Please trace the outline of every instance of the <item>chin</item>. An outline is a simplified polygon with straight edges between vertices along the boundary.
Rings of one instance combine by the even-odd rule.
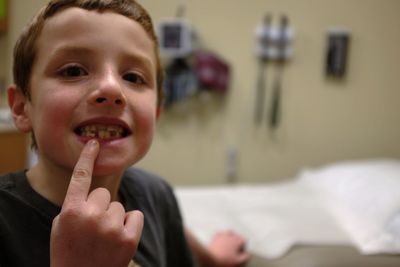
[[[93,177],[99,177],[112,176],[116,176],[116,175],[120,176],[125,170],[125,168],[112,167],[104,166],[98,166],[100,167],[95,167],[93,171]]]
[[[118,162],[96,162],[93,171],[93,176],[110,176],[121,175],[130,165],[130,164]]]
[[[125,157],[122,155],[119,157],[115,156],[111,156],[103,157],[100,155],[96,160],[93,171],[93,176],[109,176],[122,175],[124,171],[128,168],[132,166],[142,158],[143,157]]]
[[[116,151],[112,150],[107,150],[102,147],[98,156],[95,162],[95,165],[93,171],[93,176],[109,176],[122,175],[125,170],[133,165],[139,161],[145,155],[147,150],[143,149],[144,150],[140,150],[133,148],[129,149],[129,154],[126,150],[120,150]]]

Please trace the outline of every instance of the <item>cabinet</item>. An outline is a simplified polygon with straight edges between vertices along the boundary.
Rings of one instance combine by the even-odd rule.
[[[28,139],[27,135],[20,133],[15,130],[4,130],[6,131],[0,129],[0,173],[5,173],[22,169],[27,168],[28,164],[27,165],[28,158],[27,154],[28,148]]]

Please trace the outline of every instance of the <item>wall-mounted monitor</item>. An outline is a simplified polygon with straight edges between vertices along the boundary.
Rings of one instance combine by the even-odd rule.
[[[184,57],[192,52],[192,34],[191,29],[189,25],[185,20],[179,19],[168,19],[160,22],[158,26],[158,32],[160,43],[160,51],[163,56],[172,57]]]

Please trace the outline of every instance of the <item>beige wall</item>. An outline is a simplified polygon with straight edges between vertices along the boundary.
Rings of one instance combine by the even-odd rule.
[[[9,28],[6,34],[0,35],[0,77],[4,77],[6,84],[12,83],[12,54],[13,46],[19,34],[24,26],[30,19],[37,10],[48,1],[42,0],[32,0],[28,1],[22,0],[8,0],[9,8]],[[0,107],[5,105],[6,103],[5,99],[0,99]]]
[[[174,15],[177,5],[182,2],[186,4],[186,17],[196,29],[206,48],[217,52],[231,64],[233,71],[230,93],[223,99],[207,96],[189,101],[161,117],[151,152],[139,165],[162,175],[174,183],[184,184],[203,183],[220,183],[225,181],[226,150],[230,147],[238,152],[237,174],[240,182],[260,182],[293,176],[302,166],[314,166],[338,160],[383,157],[400,157],[400,89],[400,49],[400,19],[398,15],[400,0],[260,0],[240,1],[224,0],[208,1],[188,0],[147,0],[143,2],[153,16],[155,22]],[[283,72],[282,125],[273,135],[268,129],[266,123],[256,128],[253,122],[253,116],[257,63],[254,53],[255,42],[254,31],[267,11],[276,17],[283,13],[287,14],[295,30],[294,55]],[[339,82],[326,79],[323,73],[327,29],[333,26],[344,26],[352,31],[347,80]],[[9,50],[22,26],[45,0],[12,0],[11,25],[7,46]],[[269,93],[275,68],[271,65],[267,71]],[[7,70],[11,62],[7,60]]]

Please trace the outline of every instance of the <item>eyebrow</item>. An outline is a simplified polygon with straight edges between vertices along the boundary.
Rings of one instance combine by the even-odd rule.
[[[93,54],[93,53],[92,49],[86,47],[76,46],[72,46],[68,45],[68,46],[63,45],[58,47],[57,47],[51,56],[52,57],[56,57],[62,55],[88,55]]]

